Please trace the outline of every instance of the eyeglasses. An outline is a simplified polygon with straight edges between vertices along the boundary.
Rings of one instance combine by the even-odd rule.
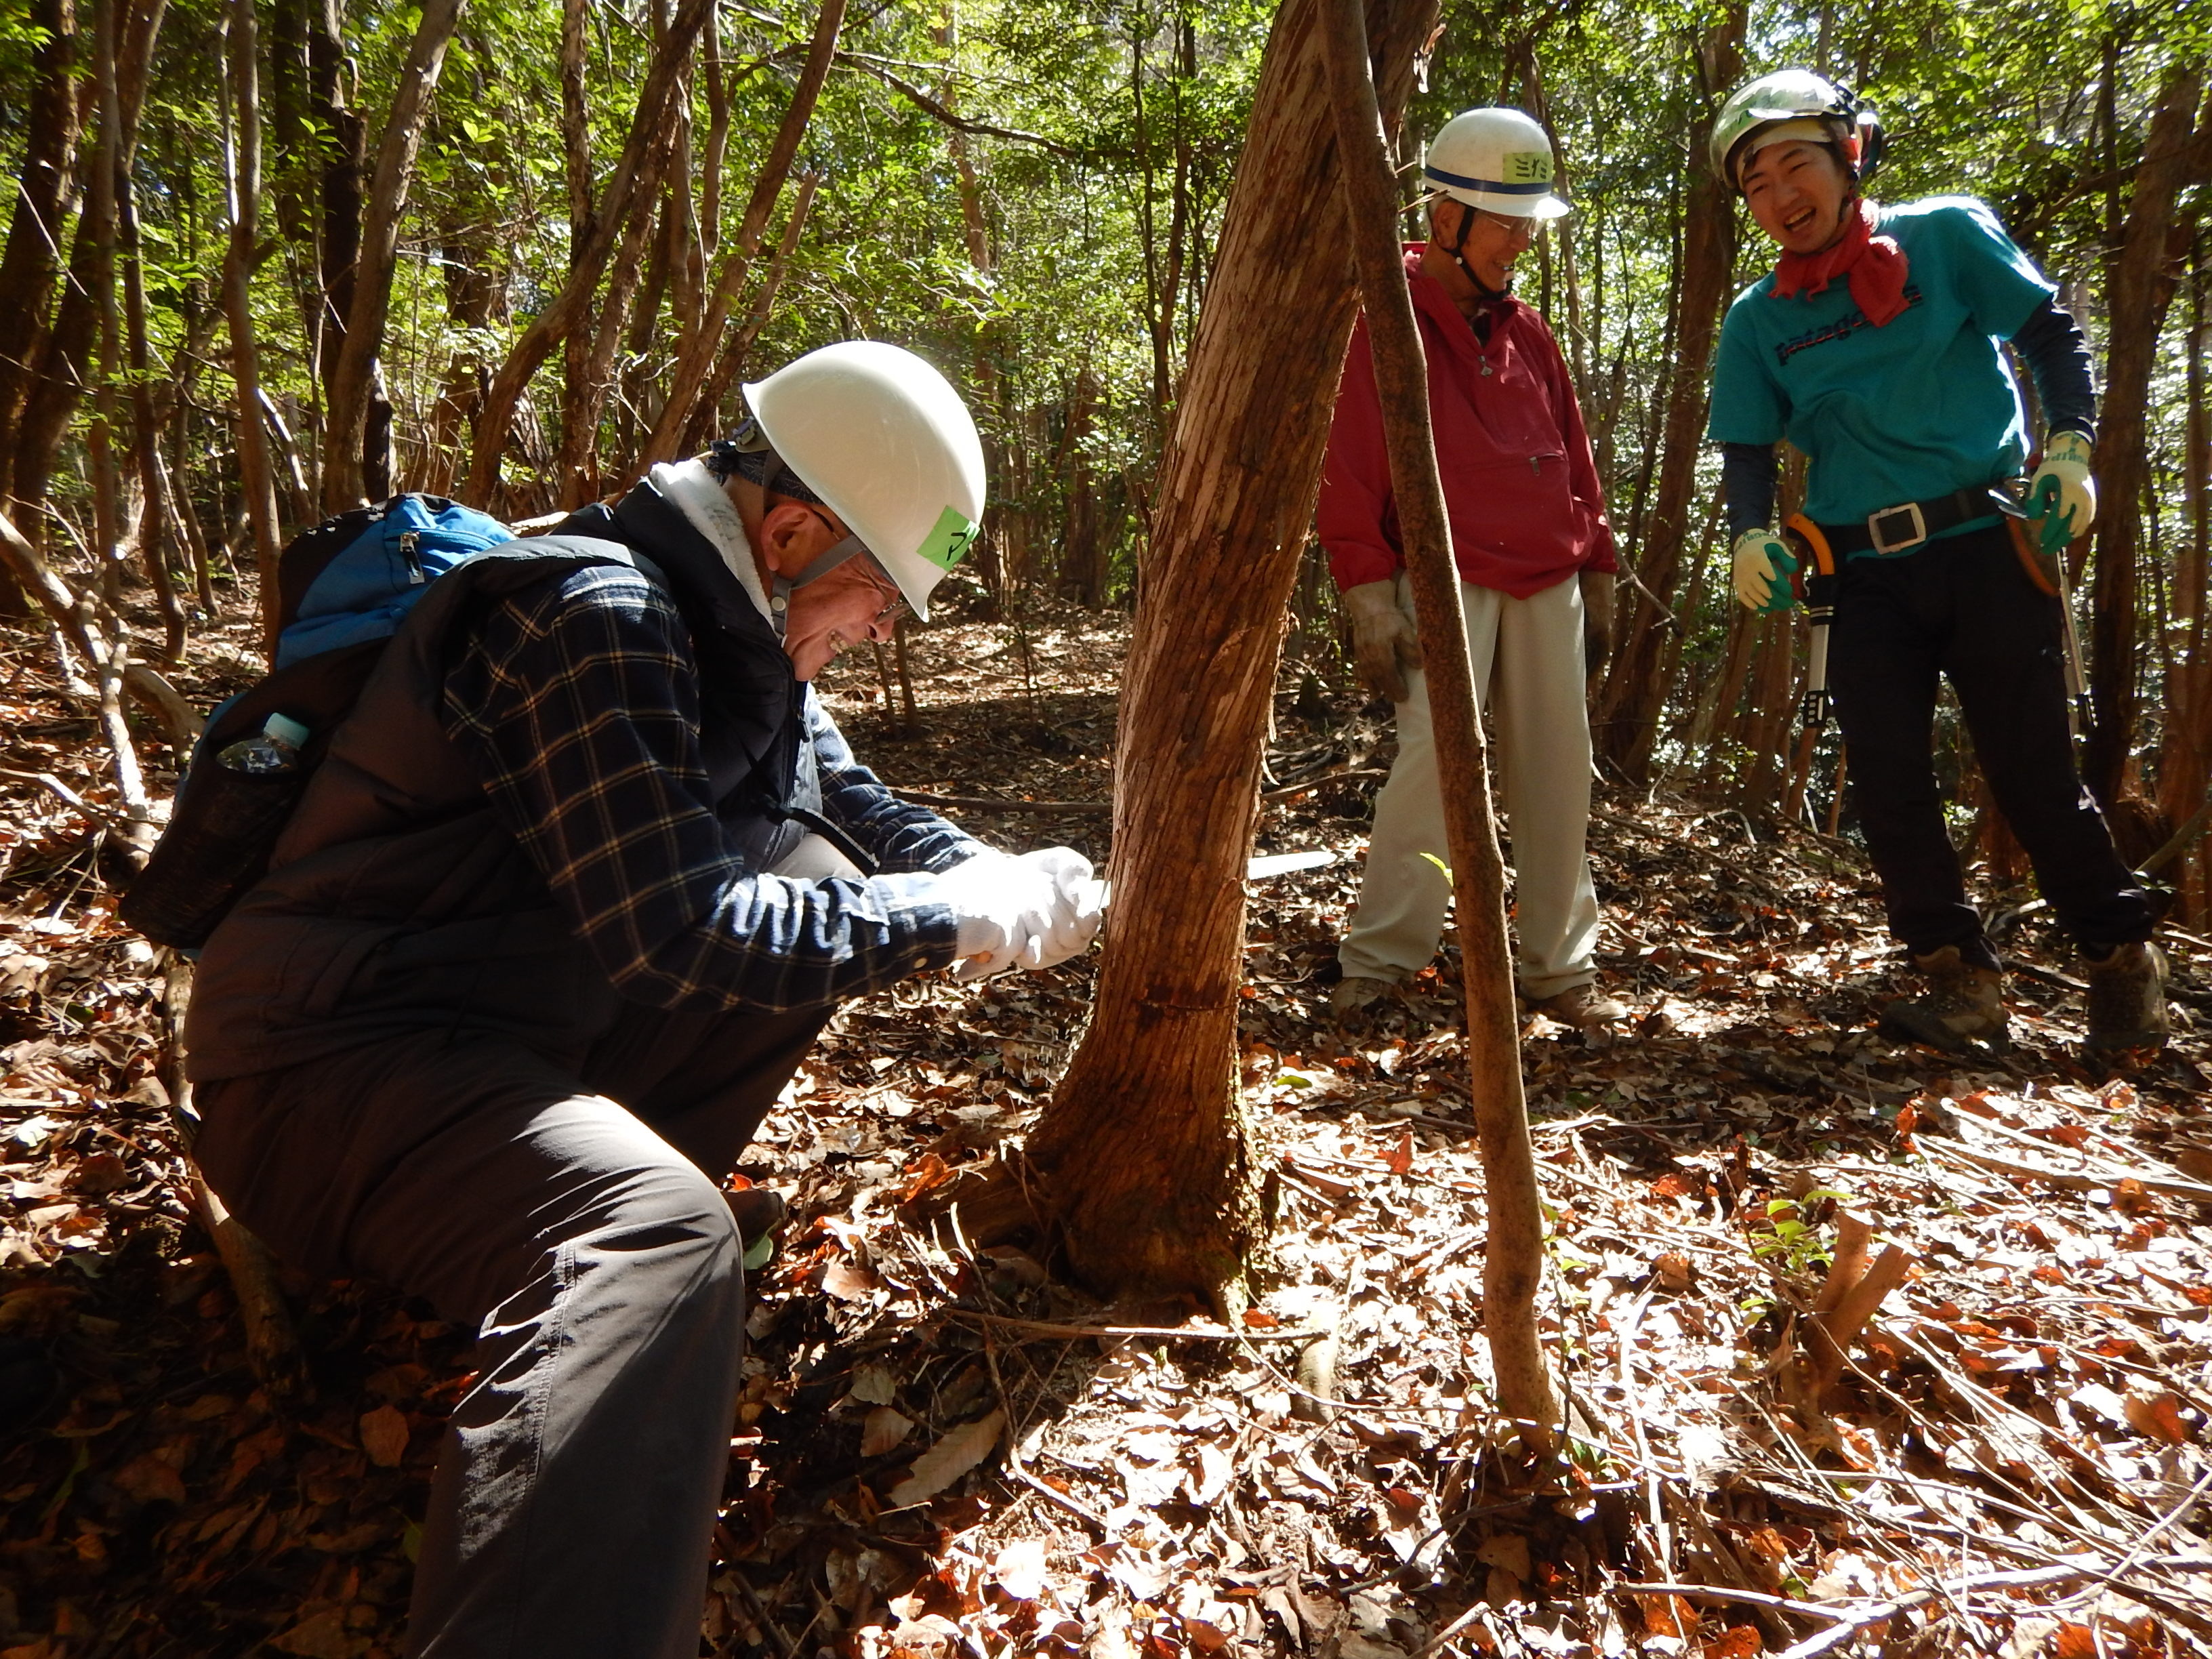
[[[902,592],[881,567],[874,554],[864,546],[856,561],[860,572],[878,594],[888,598],[872,621],[871,629],[893,625],[911,613]],[[835,539],[842,540],[851,534],[819,507],[811,503],[803,503],[819,520]]]
[[[1532,242],[1542,234],[1544,227],[1541,222],[1533,217],[1521,217],[1500,215],[1483,209],[1474,209],[1475,219],[1501,231],[1509,241]]]

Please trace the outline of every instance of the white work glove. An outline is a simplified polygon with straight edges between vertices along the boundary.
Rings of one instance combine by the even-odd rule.
[[[2077,538],[2086,532],[2095,519],[2097,502],[2096,485],[2089,470],[2093,447],[2086,435],[2072,431],[2060,431],[2049,435],[2040,465],[2029,483],[2027,513],[2032,518],[2061,517],[2065,522],[2068,539]]]
[[[1101,923],[1105,889],[1094,877],[1093,867],[1088,858],[1066,847],[1051,847],[1022,854],[1015,861],[1043,872],[1054,886],[1054,898],[1037,940],[1036,960],[1022,960],[1024,968],[1048,968],[1084,952],[1095,937]]]
[[[1790,580],[1798,563],[1776,533],[1762,526],[1744,531],[1735,541],[1732,555],[1734,588],[1741,603],[1754,612],[1781,612],[1791,609],[1796,600]]]
[[[1360,681],[1372,692],[1388,696],[1395,703],[1406,702],[1409,692],[1405,675],[1421,667],[1421,651],[1415,626],[1396,603],[1395,581],[1388,580],[1358,585],[1342,591],[1340,598],[1352,632],[1355,671]]]
[[[1017,858],[991,850],[981,853],[941,875],[939,896],[952,908],[957,922],[956,980],[967,982],[1016,967],[1036,969],[1056,963],[1087,946],[1098,925],[1097,890],[1090,884],[1090,862],[1067,848],[1053,848]]]

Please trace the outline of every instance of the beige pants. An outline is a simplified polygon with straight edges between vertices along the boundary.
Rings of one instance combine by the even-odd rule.
[[[1591,794],[1591,757],[1583,673],[1583,609],[1577,581],[1569,578],[1523,599],[1462,581],[1462,592],[1474,684],[1492,710],[1502,797],[1513,845],[1519,981],[1523,995],[1539,1000],[1592,981],[1599,913],[1584,848]],[[1449,864],[1425,675],[1408,675],[1409,698],[1396,707],[1398,757],[1378,798],[1360,896],[1339,956],[1343,975],[1396,981],[1426,967],[1436,954],[1451,896],[1446,876],[1425,854]],[[1402,572],[1397,578],[1397,603],[1410,618],[1414,612],[1410,585]]]

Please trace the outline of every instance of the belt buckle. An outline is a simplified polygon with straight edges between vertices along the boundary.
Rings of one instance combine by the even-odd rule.
[[[1916,546],[1929,538],[1920,502],[1911,501],[1869,515],[1866,523],[1876,555],[1888,555]],[[1907,532],[1893,539],[1885,530],[1885,524],[1901,521]]]

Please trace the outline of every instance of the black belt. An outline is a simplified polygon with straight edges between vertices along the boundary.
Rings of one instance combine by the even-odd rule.
[[[1901,504],[1871,514],[1863,520],[1842,524],[1822,524],[1820,527],[1838,558],[1866,551],[1889,556],[1915,550],[1934,536],[1968,522],[1999,513],[2016,516],[2021,509],[2001,485],[1959,489],[1947,495]]]

